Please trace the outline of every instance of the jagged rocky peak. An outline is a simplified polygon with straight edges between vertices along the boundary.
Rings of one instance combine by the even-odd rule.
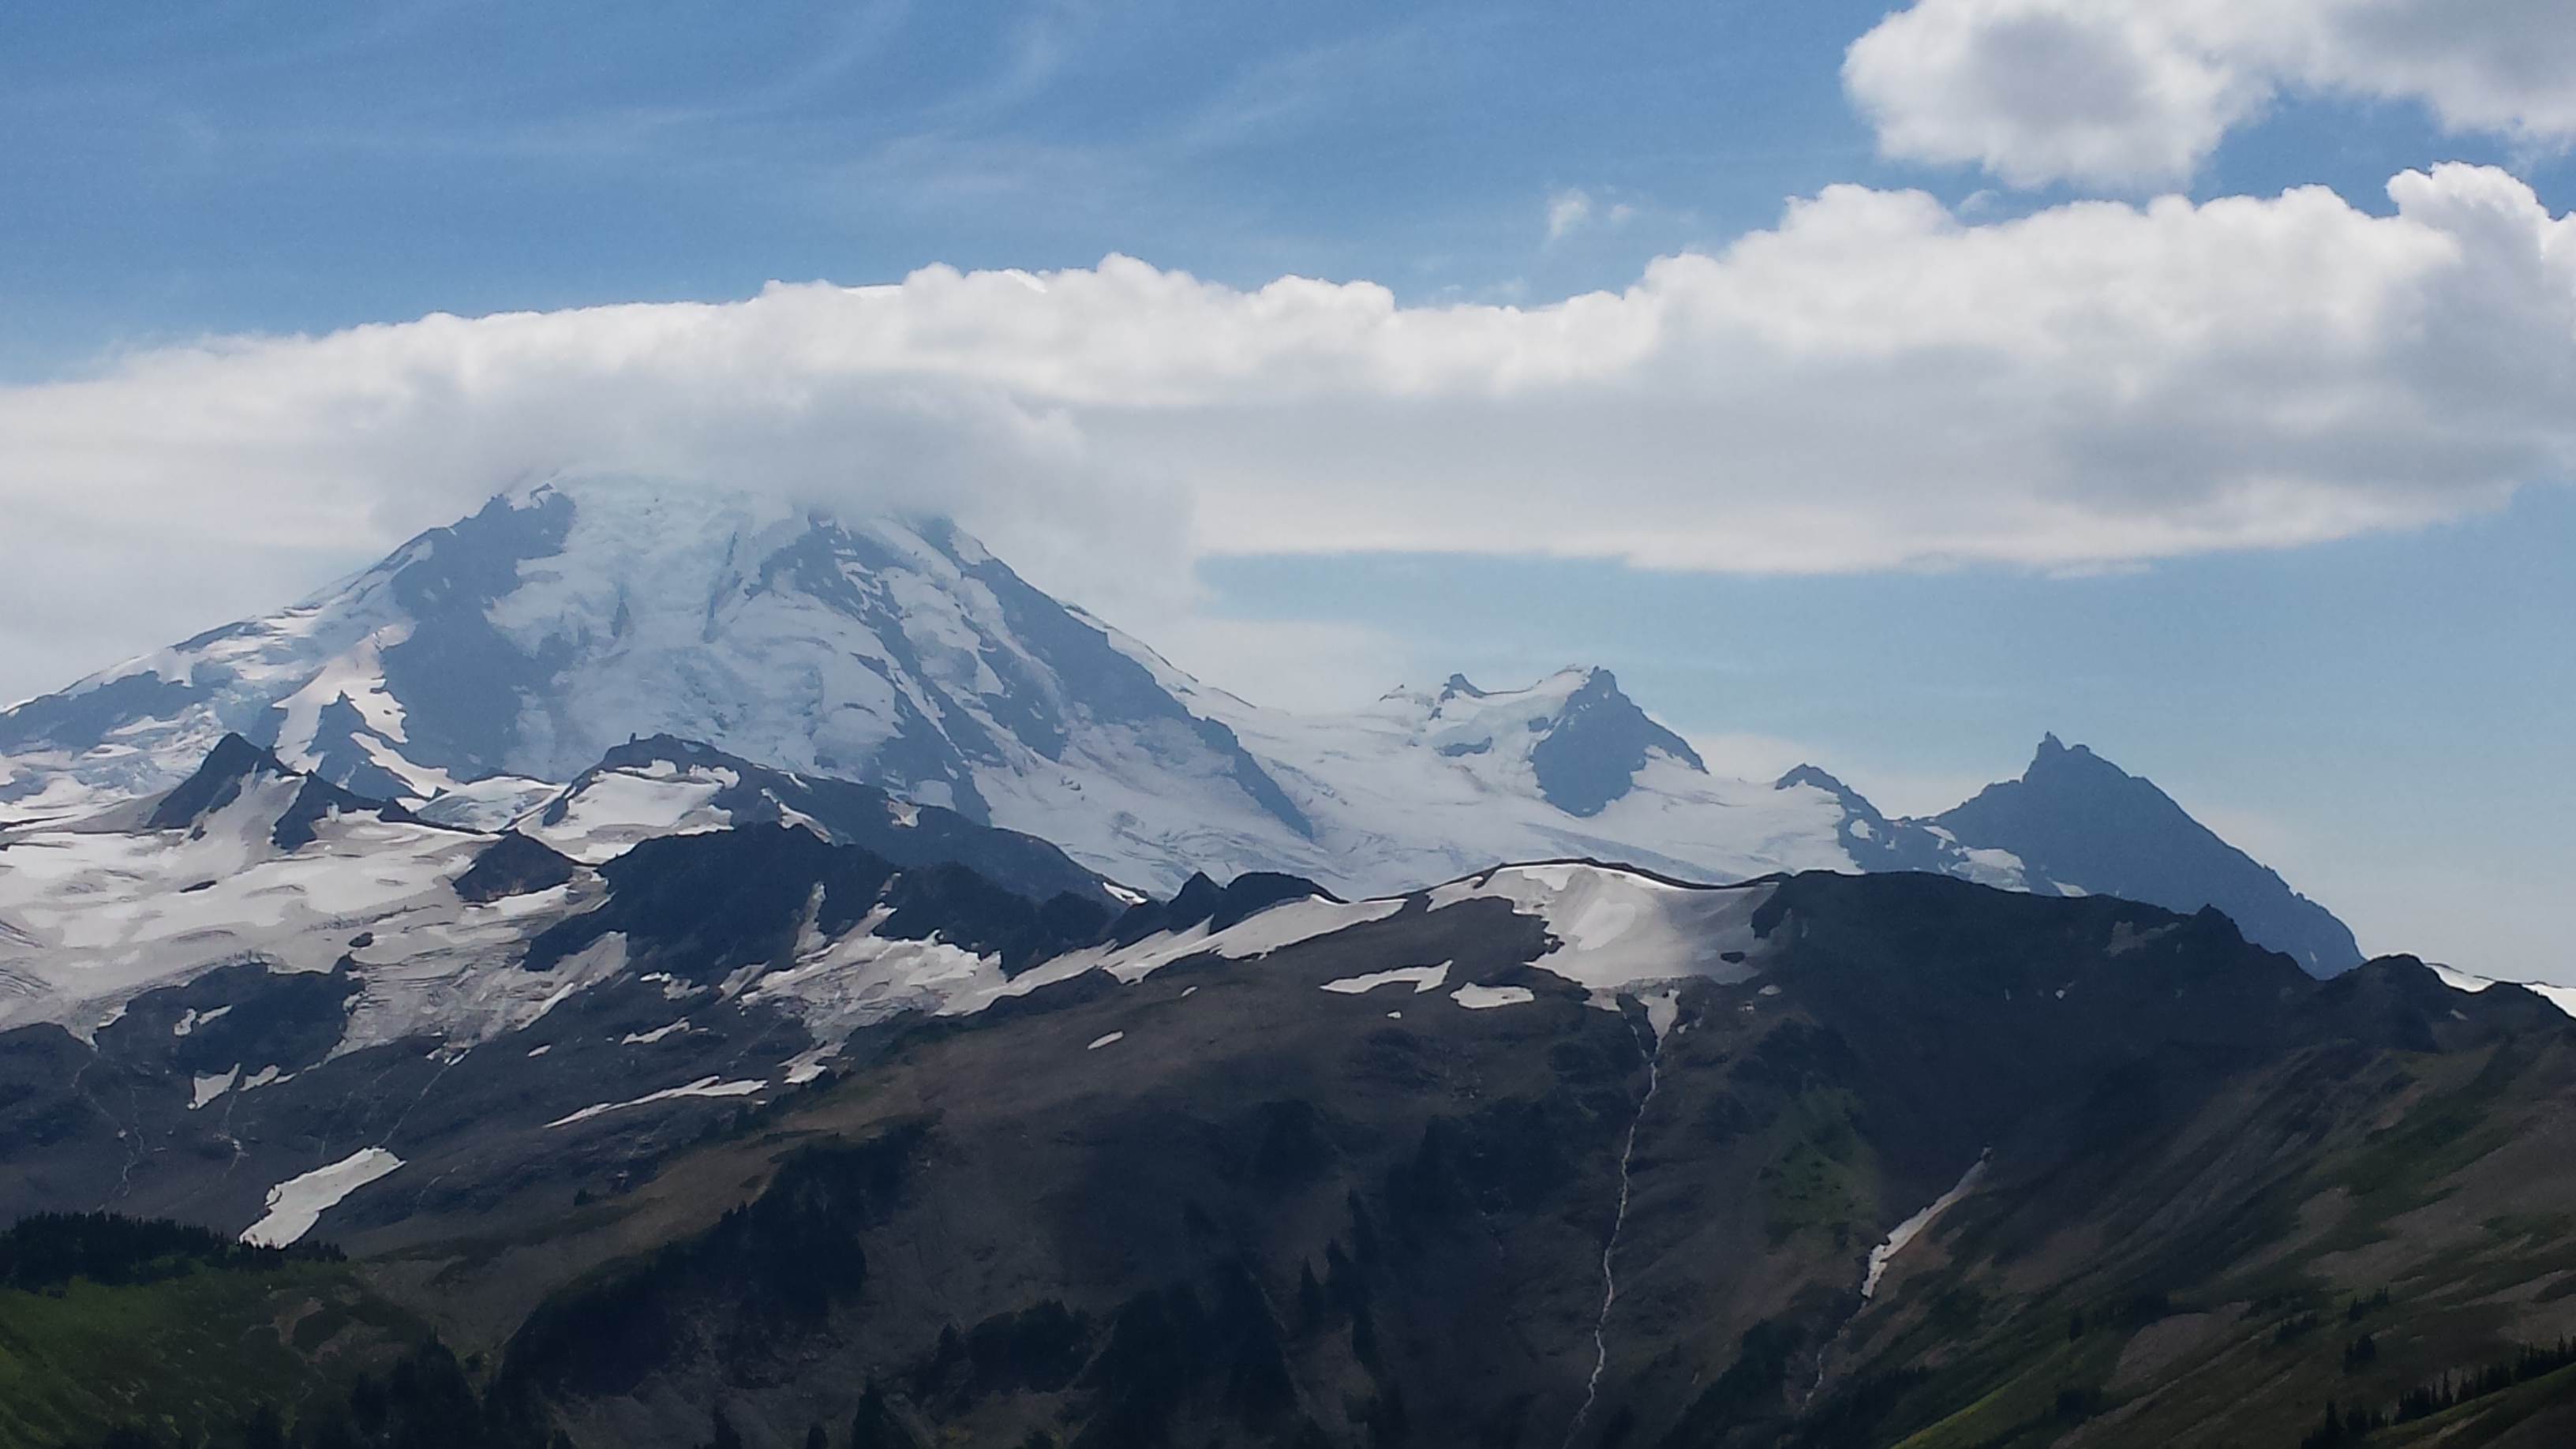
[[[2350,931],[2322,907],[2295,892],[2282,878],[2200,824],[2152,782],[2132,775],[2080,743],[2069,747],[2052,734],[2044,737],[2023,777],[1989,786],[1972,799],[1926,823],[1946,831],[1964,846],[2009,852],[2020,859],[2031,889],[2120,896],[2187,912],[2213,905],[2233,919],[2249,940],[2289,955],[2314,976],[2332,975],[2360,964],[2363,957]]]
[[[210,750],[195,773],[159,800],[145,822],[149,829],[190,829],[239,798],[245,788],[263,781],[297,776],[269,751],[256,746],[238,734],[227,734]]]
[[[1685,739],[1656,722],[1619,689],[1615,676],[1607,668],[1571,666],[1520,691],[1486,691],[1455,673],[1435,692],[1397,691],[1387,703],[1420,711],[1422,738],[1443,757],[1454,759],[1491,755],[1529,765],[1542,798],[1567,814],[1590,818],[1630,791],[1651,760],[1658,757],[1703,776],[1707,767]]]
[[[1138,902],[1119,917],[1111,937],[1117,944],[1129,945],[1160,932],[1176,933],[1203,925],[1209,934],[1219,933],[1273,906],[1297,900],[1318,899],[1339,904],[1341,899],[1310,880],[1284,873],[1256,871],[1243,873],[1222,887],[1204,873],[1193,874],[1170,899]]]
[[[411,815],[395,802],[364,798],[320,778],[289,768],[272,753],[237,734],[227,734],[216,744],[193,774],[153,803],[143,823],[148,830],[203,832],[210,820],[250,796],[250,811],[259,818],[275,848],[294,851],[314,842],[316,823],[338,814],[372,813],[384,821],[410,821]]]
[[[1803,763],[1782,775],[1773,785],[1775,791],[1810,789],[1830,797],[1841,811],[1837,838],[1856,867],[1864,871],[1920,871],[1952,875],[2005,889],[2029,889],[2019,861],[2008,852],[1967,847],[1938,825],[1910,819],[1890,819],[1859,791],[1818,766]]]

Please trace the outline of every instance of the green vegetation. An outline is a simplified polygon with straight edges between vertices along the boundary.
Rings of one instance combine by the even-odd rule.
[[[525,1394],[478,1395],[464,1366],[409,1316],[367,1291],[336,1248],[317,1244],[278,1249],[244,1247],[199,1227],[106,1214],[31,1216],[0,1237],[0,1447],[16,1449],[547,1449],[551,1431],[540,1407]]]
[[[244,1430],[262,1408],[290,1417],[307,1402],[329,1392],[331,1381],[416,1329],[402,1316],[365,1294],[343,1266],[314,1262],[214,1270],[156,1257],[149,1281],[103,1284],[80,1276],[42,1290],[0,1289],[0,1446],[43,1446],[87,1442],[120,1427],[142,1428],[165,1438],[222,1441]],[[325,1316],[339,1326],[321,1340],[298,1330]]]
[[[2576,1225],[2551,1212],[2471,1219],[2448,1208],[2482,1190],[2480,1172],[2519,1183],[2531,1169],[2499,1163],[2536,1113],[2554,1112],[2568,1066],[2565,1037],[2539,1045],[2508,1038],[2483,1050],[2446,1054],[2321,1055],[2244,1089],[2258,1109],[2239,1117],[2222,1097],[2203,1118],[2133,1141],[2122,1164],[2093,1187],[2109,1216],[2075,1229],[2089,1254],[2058,1284],[2021,1276],[2061,1219],[2001,1200],[1967,1207],[1937,1229],[1952,1262],[1902,1285],[1906,1307],[1878,1329],[1848,1386],[1806,1416],[1809,1426],[1866,1418],[1880,1428],[1859,1442],[1919,1449],[2036,1449],[2067,1437],[2081,1445],[2166,1445],[2221,1430],[2226,1443],[2304,1445],[2479,1443],[2544,1407],[2576,1402],[2576,1348],[2515,1343],[2516,1302],[2537,1307],[2567,1296],[2556,1284],[2576,1281]],[[2351,1281],[2362,1263],[2384,1281]]]
[[[343,1261],[344,1254],[329,1244],[299,1244],[282,1248],[260,1247],[234,1242],[201,1227],[162,1220],[140,1220],[109,1213],[29,1215],[0,1236],[0,1287],[39,1292],[64,1287],[77,1277],[108,1286],[146,1283],[181,1276],[197,1268],[273,1273],[291,1263]]]

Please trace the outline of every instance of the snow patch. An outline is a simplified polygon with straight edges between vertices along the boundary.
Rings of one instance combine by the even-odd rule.
[[[582,864],[599,866],[647,838],[706,833],[730,827],[731,813],[713,806],[713,800],[739,783],[731,770],[713,769],[681,773],[662,760],[648,771],[618,770],[599,772],[534,818],[523,819],[517,828]],[[543,820],[560,808],[559,819]]]
[[[1973,1190],[1985,1171],[1990,1157],[1988,1152],[1971,1165],[1951,1189],[1897,1226],[1884,1242],[1871,1249],[1860,1293],[1865,1304],[1873,1298],[1888,1266],[1897,1255],[1923,1232],[1944,1212]]]
[[[1657,994],[1640,998],[1648,1014],[1649,1028],[1659,1043],[1670,1034],[1678,1021],[1680,993],[1676,990],[1668,990]]]
[[[1203,953],[1231,960],[1253,959],[1395,915],[1407,904],[1402,896],[1347,904],[1310,897],[1268,908],[1224,930],[1210,934],[1204,923],[1177,933],[1160,933],[1121,949],[1092,948],[1049,963],[1051,981],[1088,969],[1105,969],[1124,984],[1133,984],[1167,965]]]
[[[1755,936],[1750,920],[1777,890],[1770,881],[1731,887],[1691,886],[1616,867],[1565,862],[1503,867],[1441,886],[1428,894],[1434,912],[1474,900],[1497,899],[1509,902],[1516,913],[1540,917],[1556,943],[1532,965],[1594,990],[1616,993],[1644,983],[1699,977],[1731,984],[1752,978],[1770,943]]]
[[[189,1110],[199,1110],[216,1100],[234,1087],[240,1075],[240,1068],[237,1063],[233,1068],[221,1074],[199,1075],[193,1078],[193,1094]]]
[[[783,1080],[788,1086],[800,1086],[819,1078],[825,1070],[822,1063],[827,1059],[841,1053],[844,1043],[836,1040],[823,1043],[813,1047],[782,1064]]]
[[[1494,987],[1470,984],[1460,987],[1450,995],[1461,1007],[1471,1010],[1484,1010],[1529,1003],[1535,1000],[1534,994],[1529,988],[1514,986]]]
[[[2444,984],[2468,994],[2479,994],[2498,984],[2515,984],[2540,996],[2571,1017],[2576,1017],[2576,987],[2533,981],[2504,982],[2462,971],[2444,964],[2427,962],[2428,966]]]
[[[382,1178],[404,1165],[402,1159],[383,1147],[367,1147],[342,1160],[277,1184],[267,1191],[265,1216],[241,1233],[238,1241],[259,1247],[282,1247],[298,1241],[314,1227],[320,1215],[360,1188]]]
[[[1435,990],[1445,982],[1451,963],[1444,962],[1437,965],[1394,969],[1326,982],[1319,989],[1339,994],[1360,995],[1389,984],[1412,983],[1416,994],[1424,994]]]
[[[549,1128],[558,1128],[574,1124],[611,1112],[667,1101],[688,1098],[721,1098],[747,1096],[762,1090],[766,1084],[764,1080],[721,1081],[718,1076],[710,1075],[681,1086],[666,1089],[621,1102],[594,1104],[548,1123]]]
[[[1123,1039],[1126,1034],[1122,1031],[1113,1031],[1097,1038],[1087,1044],[1086,1050],[1098,1050],[1113,1044]]]

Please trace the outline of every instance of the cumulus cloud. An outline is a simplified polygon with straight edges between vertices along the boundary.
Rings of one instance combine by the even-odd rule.
[[[2502,171],[2455,166],[2396,178],[2397,216],[2371,217],[2322,189],[2210,202],[2077,203],[1990,225],[1965,225],[1925,194],[1833,187],[1719,254],[1660,258],[1633,287],[1537,307],[1400,305],[1383,286],[1288,279],[1241,291],[1123,258],[1047,275],[929,269],[885,287],[775,286],[742,303],[629,306],[373,326],[317,337],[239,339],[137,356],[96,378],[0,390],[0,610],[9,680],[23,693],[105,661],[81,629],[117,630],[137,649],[257,606],[469,507],[498,488],[565,470],[646,473],[775,490],[805,504],[953,514],[1036,579],[1147,635],[1192,611],[1191,561],[1208,554],[1414,550],[1607,557],[1655,568],[1774,572],[1865,570],[1975,562],[2069,570],[2406,528],[2498,504],[2525,482],[2562,476],[2576,443],[2576,229]]]
[[[1905,159],[1976,163],[2018,186],[2065,180],[2123,188],[2185,181],[2228,129],[2256,115],[2283,89],[2425,103],[2452,131],[2497,132],[2530,142],[2561,143],[2576,135],[2576,22],[2564,0],[1919,0],[1912,8],[1889,16],[1850,47],[1843,70],[1848,91],[1875,123],[1883,151]]]

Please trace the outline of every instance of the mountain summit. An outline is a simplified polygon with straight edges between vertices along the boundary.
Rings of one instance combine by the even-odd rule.
[[[2332,975],[2362,963],[2362,955],[2349,929],[2321,906],[2292,890],[2282,878],[2200,824],[2153,783],[2127,773],[2082,745],[2065,746],[2053,734],[2045,737],[2022,778],[1997,784],[1931,821],[1967,847],[2008,851],[2020,860],[2032,889],[2073,888],[2074,892],[2119,896],[2186,912],[2213,905],[2236,921],[2248,938],[2290,955],[2314,976]]]
[[[1153,881],[1195,868],[1172,849],[1180,832],[1211,848],[1303,841],[1311,826],[1223,723],[1192,712],[1160,684],[1139,647],[1041,593],[952,526],[876,520],[854,528],[742,497],[599,481],[500,497],[467,520],[414,538],[382,563],[278,614],[217,630],[0,715],[0,746],[19,767],[1,791],[40,803],[166,788],[228,731],[273,749],[281,761],[365,795],[430,800],[512,777],[565,783],[626,741],[653,735],[705,741],[778,768],[863,779],[981,823],[1005,819]]]

